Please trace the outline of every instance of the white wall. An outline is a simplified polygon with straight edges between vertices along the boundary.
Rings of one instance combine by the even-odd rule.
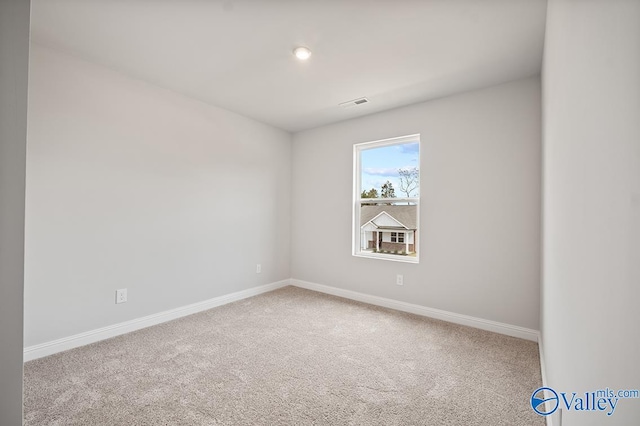
[[[535,329],[539,328],[540,190],[541,165],[540,81],[535,77],[486,89],[351,120],[295,134],[293,145],[292,230],[292,277],[298,279]],[[420,265],[352,257],[352,214],[353,144],[416,133],[421,133],[421,204]],[[404,287],[395,286],[395,274],[404,274]]]
[[[0,0],[0,424],[8,426],[22,425],[23,317],[23,283],[25,171],[25,160],[27,121],[27,92],[29,45],[29,24],[30,2],[26,0]]]
[[[34,45],[31,60],[26,206],[25,341],[26,347],[140,317],[289,277],[289,236],[291,140],[290,134],[219,108],[215,108],[81,60]],[[128,288],[128,303],[115,305],[115,289]],[[262,263],[262,274],[256,274],[256,263]]]
[[[548,5],[548,14],[543,75],[544,143],[544,260],[542,308],[542,329],[548,384],[557,390],[567,392],[582,392],[605,388],[640,389],[640,230],[640,2],[624,0],[602,1],[551,1]],[[599,413],[563,412],[563,425],[637,425],[640,418],[640,400],[622,400],[612,417]]]

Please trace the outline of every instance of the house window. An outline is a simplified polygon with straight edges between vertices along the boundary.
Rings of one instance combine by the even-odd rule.
[[[405,243],[404,242],[404,233],[400,233],[392,232],[391,235],[391,242]]]
[[[354,144],[354,176],[353,255],[358,256],[417,263],[419,258],[418,242],[420,197],[420,138],[418,134],[402,137],[358,144]]]

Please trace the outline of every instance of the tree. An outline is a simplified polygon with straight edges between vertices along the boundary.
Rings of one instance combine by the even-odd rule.
[[[395,191],[391,182],[390,181],[386,181],[386,183],[382,185],[381,190],[381,198],[395,198]]]
[[[418,189],[419,185],[419,169],[415,167],[411,168],[397,170],[400,177],[400,189],[407,197],[411,197],[413,192]]]
[[[369,191],[363,190],[361,194],[361,198],[378,198],[378,192],[375,188],[371,188]]]

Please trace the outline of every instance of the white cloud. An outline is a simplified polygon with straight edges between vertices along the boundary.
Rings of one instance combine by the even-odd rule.
[[[366,168],[362,170],[366,174],[374,176],[393,177],[397,177],[398,175],[398,169],[396,168]]]

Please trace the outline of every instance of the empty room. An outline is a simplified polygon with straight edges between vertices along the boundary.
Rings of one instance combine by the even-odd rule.
[[[468,425],[633,426],[640,420],[640,0],[307,0],[0,0],[0,425]]]

